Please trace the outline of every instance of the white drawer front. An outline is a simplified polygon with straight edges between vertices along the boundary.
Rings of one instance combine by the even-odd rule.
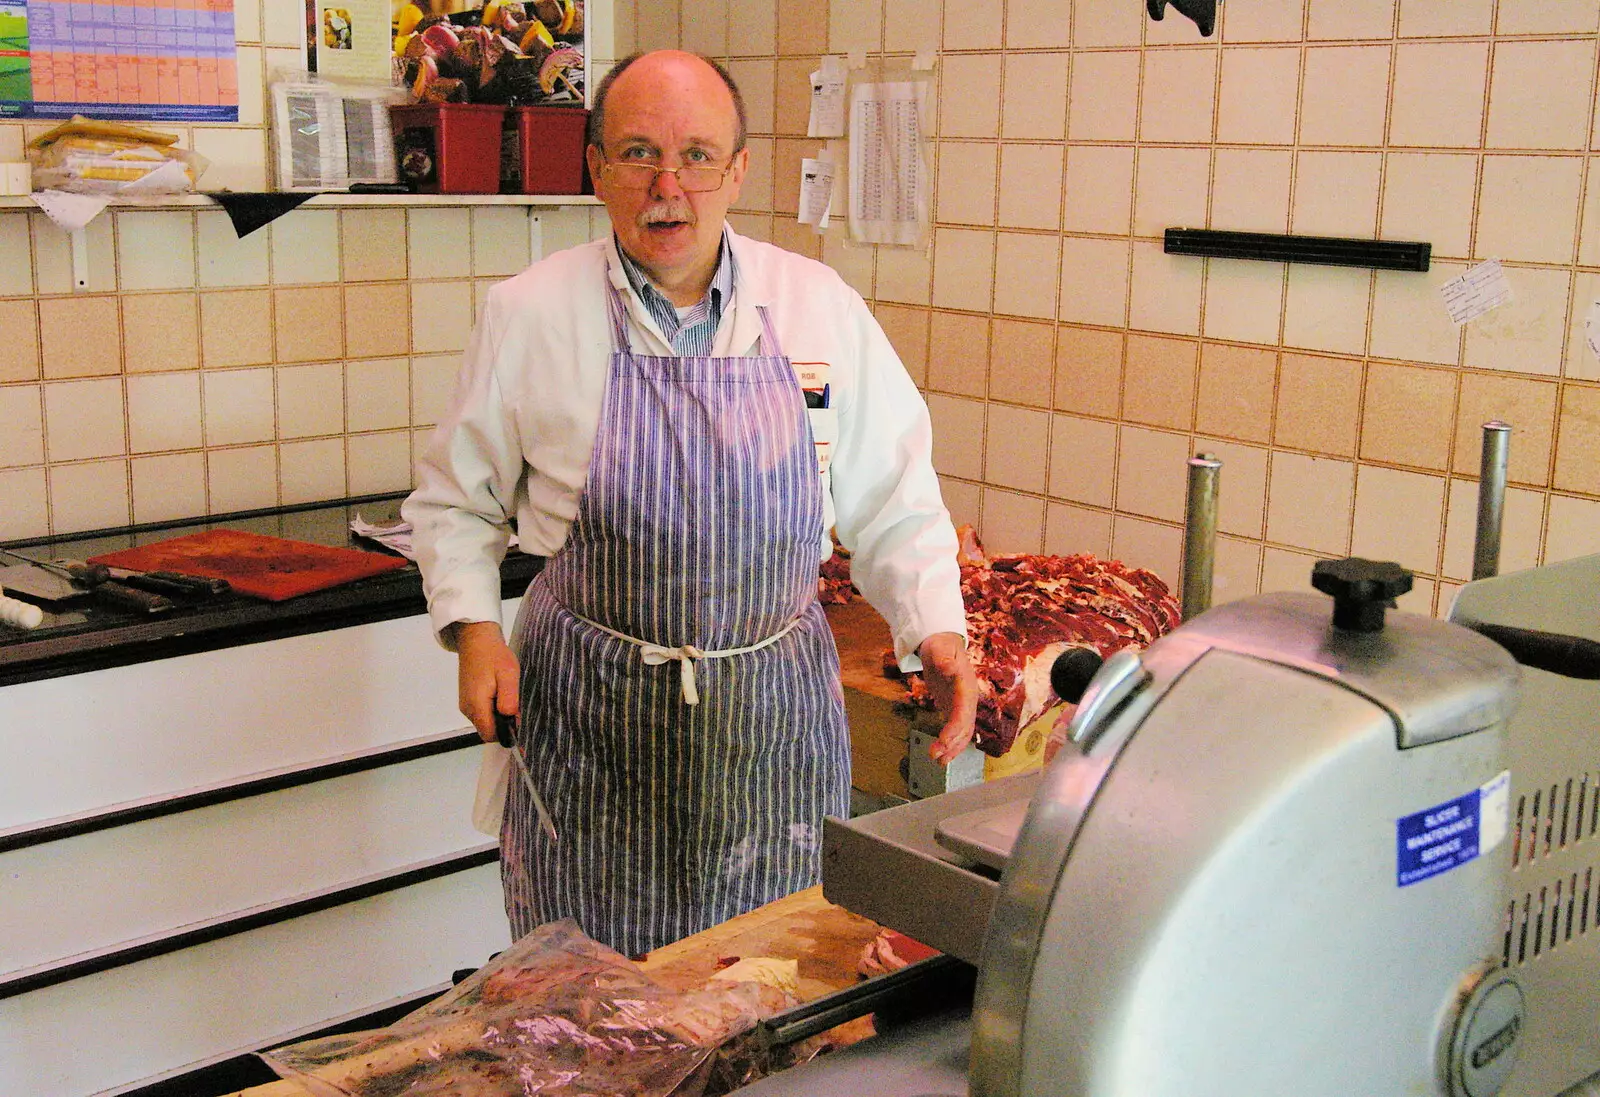
[[[471,828],[470,813],[481,748],[466,749],[0,854],[5,930],[0,936],[0,974],[17,971],[354,882],[359,879],[480,846],[487,838]]]
[[[316,1028],[332,1018],[357,1015],[447,980],[453,969],[479,966],[509,942],[496,865],[488,865],[341,907],[0,1002],[0,1092],[9,1097],[83,1097],[268,1044]]]

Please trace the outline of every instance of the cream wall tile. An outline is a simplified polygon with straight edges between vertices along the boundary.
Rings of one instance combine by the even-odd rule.
[[[39,316],[43,372],[46,379],[117,374],[121,371],[121,335],[116,298],[108,296],[86,296],[55,299],[46,298],[39,301]]]
[[[200,181],[201,188],[210,191],[229,189],[247,192],[257,192],[269,189],[268,183],[266,130],[262,129],[228,129],[197,127],[193,129],[191,148],[209,160],[210,164]]]
[[[1371,272],[1357,269],[1290,264],[1284,335],[1285,345],[1342,353],[1363,353],[1372,280]]]
[[[1298,234],[1345,237],[1370,238],[1376,233],[1379,185],[1382,163],[1381,153],[1301,152],[1298,156],[1291,231]]]
[[[1007,139],[1023,139],[1062,140],[1066,129],[1069,73],[1069,57],[1063,53],[1044,54],[1008,54],[1004,63],[1004,87],[1006,91],[1002,105],[1002,136]]]
[[[931,314],[928,310],[907,308],[880,303],[872,311],[912,380],[920,388],[926,387],[929,359],[929,331]]]
[[[1053,555],[1068,555],[1088,553],[1100,556],[1110,556],[1111,516],[1107,513],[1051,502],[1047,506],[1044,552]]]
[[[1493,148],[1583,149],[1590,115],[1589,98],[1571,94],[1571,88],[1592,87],[1595,69],[1595,52],[1592,40],[1543,42],[1499,42],[1495,45],[1486,146]]]
[[[1433,579],[1417,578],[1410,592],[1396,599],[1396,607],[1402,611],[1427,616],[1432,616],[1437,587],[1436,583]]]
[[[983,491],[983,521],[979,532],[987,551],[994,553],[1038,553],[1042,548],[1044,533],[1044,500],[986,487]]]
[[[208,511],[213,514],[250,510],[276,506],[278,501],[276,446],[267,445],[211,451],[207,456]]]
[[[202,364],[209,367],[245,365],[272,361],[272,307],[270,294],[264,289],[202,293],[200,299]]]
[[[1204,334],[1209,338],[1275,344],[1278,340],[1284,290],[1284,264],[1254,261],[1210,259],[1206,261],[1207,275],[1203,324]]]
[[[1064,171],[1064,150],[1060,145],[1008,144],[1001,148],[999,199],[999,224],[1006,227],[1058,230],[1060,226]]]
[[[1269,479],[1267,540],[1283,544],[1338,555],[1346,554],[1351,528],[1350,510],[1354,485],[1354,466],[1351,462],[1282,452],[1273,454]]]
[[[52,532],[57,534],[125,526],[130,522],[130,509],[127,461],[97,461],[80,464],[54,465],[49,468]]]
[[[1465,363],[1468,367],[1548,375],[1559,374],[1571,276],[1567,271],[1524,268],[1507,269],[1513,299],[1466,325]]]
[[[126,410],[121,381],[115,377],[102,377],[93,381],[63,381],[45,385],[45,444],[51,461],[82,461],[87,457],[107,457],[128,452],[128,444],[123,437],[123,420]]]
[[[344,425],[344,399],[342,369],[338,362],[308,365],[279,367],[276,372],[279,438],[294,438],[341,433]]]
[[[435,356],[417,356],[411,360],[411,405],[414,425],[425,425],[437,423],[448,406],[461,365],[460,355],[439,355]]]
[[[1550,564],[1600,552],[1600,501],[1553,495],[1549,499],[1548,525],[1542,563]]]
[[[1277,372],[1277,354],[1267,349],[1206,343],[1201,348],[1196,412],[1196,429],[1204,433],[1259,442],[1270,441]]]
[[[1455,444],[1452,468],[1456,473],[1476,475],[1480,470],[1483,445],[1483,424],[1496,419],[1512,427],[1508,460],[1508,478],[1515,482],[1546,485],[1556,421],[1557,387],[1554,383],[1506,375],[1466,373],[1462,376],[1459,402],[1456,412]]]
[[[302,207],[274,221],[267,229],[271,234],[271,251],[273,282],[281,284],[327,283],[339,281],[340,272],[340,247],[339,212],[332,210],[308,210]]]
[[[1216,541],[1212,583],[1212,605],[1220,605],[1259,593],[1262,546],[1255,543],[1220,536]]]
[[[1192,425],[1194,395],[1196,386],[1198,350],[1197,344],[1191,341],[1130,334],[1127,344],[1124,368],[1122,415],[1124,419],[1148,425],[1187,431]]]
[[[0,300],[0,331],[6,332],[6,338],[0,340],[0,382],[37,380],[40,376],[40,355],[37,331],[38,327],[35,302],[28,300],[8,301]]]
[[[291,0],[263,0],[261,18],[262,41],[267,44],[288,46],[298,44],[303,40],[305,32],[305,13]]]
[[[884,0],[884,15],[885,51],[915,51],[925,49],[935,49],[940,45],[941,3],[937,0]],[[764,0],[749,0],[759,4]]]
[[[203,453],[194,452],[135,458],[130,462],[133,521],[139,524],[182,519],[202,515],[206,512],[205,461]]]
[[[30,217],[37,289],[40,294],[64,294],[74,292],[70,238],[41,213]],[[112,293],[117,289],[113,217],[96,217],[83,231],[88,250],[88,293]]]
[[[1311,0],[1308,23],[1308,39],[1388,39],[1394,34],[1397,0]]]
[[[1269,546],[1264,549],[1262,567],[1261,593],[1282,592],[1309,592],[1313,589],[1310,584],[1312,570],[1318,557],[1310,554],[1294,552]]]
[[[1473,251],[1476,256],[1537,262],[1568,263],[1573,259],[1584,160],[1578,157],[1514,156],[1484,156],[1482,188],[1478,202],[1478,226]]]
[[[1164,253],[1160,244],[1134,241],[1131,283],[1130,327],[1143,330],[1192,335],[1199,333],[1200,299],[1205,265],[1191,257],[1171,256]]]
[[[1068,137],[1072,141],[1104,140],[1129,141],[1134,139],[1137,125],[1140,70],[1140,54],[1136,51],[1074,54],[1071,68]]]
[[[1275,445],[1343,456],[1353,456],[1357,440],[1363,378],[1362,364],[1357,360],[1285,353],[1281,361],[1276,415],[1273,438]]]
[[[731,60],[727,67],[739,86],[744,97],[749,128],[752,133],[766,134],[775,132],[775,97],[777,66],[773,60]],[[876,21],[881,9],[877,3],[864,3],[848,6],[852,12],[870,13],[872,19]],[[784,91],[792,96],[796,89],[789,88]]]
[[[1483,43],[1418,43],[1402,43],[1396,47],[1390,111],[1389,136],[1390,145],[1456,148],[1478,148],[1488,70],[1488,45]],[[1449,96],[1439,95],[1440,88],[1450,88]]]
[[[774,189],[773,172],[774,142],[769,139],[757,137],[749,140],[747,146],[749,150],[748,170],[740,188],[740,194],[735,204],[743,208],[764,212],[772,210]]]
[[[995,259],[994,311],[999,314],[1047,319],[1053,318],[1058,287],[1059,239],[1053,235],[1009,233],[1001,232],[998,237]]]
[[[1119,431],[1119,456],[1117,470],[1116,506],[1117,510],[1170,521],[1182,521],[1184,516],[1188,458],[1192,455],[1190,436],[1124,425]]]
[[[1431,242],[1433,256],[1469,256],[1472,213],[1475,203],[1478,157],[1471,155],[1389,153],[1384,180],[1380,238]]]
[[[1287,145],[1294,143],[1296,110],[1301,68],[1299,48],[1225,48],[1222,52],[1222,72],[1217,124],[1218,142]]]
[[[775,99],[772,131],[781,134],[795,136],[805,135],[809,127],[809,113],[811,102],[809,87],[810,73],[817,70],[820,64],[814,56],[783,56],[776,62],[774,72]]]
[[[664,2],[643,2],[635,5],[635,34],[637,49],[643,51],[666,48],[679,48],[679,3],[675,0]],[[772,53],[775,45],[775,5],[768,5],[766,12],[768,38],[763,48],[753,52]]]
[[[1176,589],[1180,577],[1183,533],[1180,528],[1155,523],[1119,514],[1114,518],[1111,551],[1111,556],[1130,566],[1144,568],[1153,572],[1171,588]]]
[[[345,439],[334,437],[282,444],[279,448],[280,488],[283,505],[289,505],[341,498],[346,495],[345,456]]]
[[[413,486],[413,473],[410,459],[409,434],[404,431],[350,436],[347,441],[348,487],[349,495],[355,496],[407,490]]]
[[[6,257],[0,265],[0,297],[31,295],[34,291],[32,264],[32,253],[27,215],[20,213],[0,213],[0,254]]]
[[[749,238],[770,242],[772,233],[772,218],[770,214],[759,214],[730,211],[727,216],[729,225],[738,233]],[[863,294],[864,297],[871,294]]]
[[[1120,406],[1122,369],[1125,337],[1122,332],[1063,326],[1058,329],[1054,405],[1056,409],[1106,418],[1116,417]]]
[[[727,56],[728,50],[728,0],[697,0],[685,6],[680,18],[681,44],[683,49],[715,57]]]
[[[933,257],[930,251],[917,249],[884,247],[874,249],[876,253],[876,295],[878,299],[909,304],[930,304],[930,286],[932,275]],[[859,249],[864,262],[867,256],[866,249]]]
[[[273,385],[274,371],[269,368],[206,372],[204,376],[204,409],[205,441],[208,446],[232,445],[269,440],[274,436],[275,416]]]
[[[1494,11],[1494,0],[1401,0],[1399,7],[1399,34],[1403,37],[1436,37],[1486,35],[1491,31]]]
[[[240,240],[226,212],[199,211],[196,215],[198,251],[199,285],[205,288],[266,285],[269,278],[269,255],[270,233],[258,230]]]
[[[1134,148],[1130,146],[1076,145],[1067,148],[1065,183],[1066,196],[1062,223],[1067,231],[1124,235],[1130,231],[1131,203],[1133,187]]]
[[[1127,310],[1130,273],[1128,246],[1123,241],[1065,237],[1062,242],[1063,251],[1059,318],[1065,321],[1112,326],[1123,325]]]
[[[1306,50],[1304,92],[1300,115],[1299,139],[1302,144],[1377,147],[1383,144],[1390,61],[1390,46],[1315,47]]]
[[[473,207],[471,212],[473,243],[473,275],[478,276],[509,277],[526,268],[530,262],[530,213],[523,208]]]
[[[976,529],[981,526],[982,508],[982,490],[979,485],[945,477],[940,477],[940,488],[942,499],[956,526],[968,525]]]
[[[0,496],[6,500],[6,506],[0,509],[0,538],[8,540],[48,535],[50,531],[49,512],[45,468],[0,471]]]
[[[778,53],[785,55],[803,54],[808,55],[819,55],[826,47],[828,28],[828,15],[824,6],[803,0],[778,0]],[[992,12],[996,28],[992,33],[993,45],[999,46],[1000,0],[985,0],[986,9]]]
[[[1434,262],[1426,273],[1377,271],[1371,328],[1371,354],[1379,357],[1456,365],[1460,358],[1460,329],[1453,324],[1443,306],[1439,291],[1440,285],[1464,272],[1466,264]]]
[[[1436,574],[1443,523],[1445,478],[1365,465],[1358,472],[1351,554],[1370,559],[1392,560],[1417,573]]]
[[[401,428],[410,425],[408,361],[404,358],[349,362],[346,367],[347,406],[347,430],[354,432]]]
[[[0,387],[0,468],[42,464],[44,460],[44,443],[41,389],[39,385]]]
[[[1039,494],[1045,492],[1047,465],[1050,454],[1050,413],[996,403],[990,406],[984,469],[989,483]]]
[[[415,208],[407,210],[409,271],[412,279],[463,278],[471,275],[471,251],[460,245],[470,237],[470,209],[464,208]]]
[[[990,378],[988,392],[990,398],[1044,408],[1051,407],[1054,366],[1054,347],[1055,325],[996,319],[993,324]]]
[[[580,208],[569,209],[543,210],[539,214],[543,239],[543,252],[539,259],[563,250],[588,242],[591,238],[589,211]]]
[[[868,2],[829,5],[829,50],[839,54],[855,50],[877,51],[881,49],[883,30],[882,5],[876,0]]]
[[[1220,230],[1283,233],[1287,231],[1292,160],[1292,152],[1220,149],[1216,150],[1209,227]]]
[[[1135,47],[1141,44],[1145,15],[1143,9],[1137,6],[1132,9],[1117,0],[1078,0],[1072,5],[1073,43],[1078,48],[1109,47]]]
[[[939,141],[938,158],[936,220],[945,223],[992,226],[995,218],[995,181],[999,155],[997,147],[991,143]]]
[[[940,60],[939,134],[945,137],[992,137],[996,135],[999,123],[1000,85],[1001,67],[999,54],[975,54],[971,55],[946,55]]]
[[[1071,43],[1071,9],[1055,0],[1005,0],[1006,26],[1006,45],[1008,49],[1045,48],[1065,48]]]
[[[1205,225],[1210,168],[1210,150],[1201,148],[1172,148],[1146,147],[1138,151],[1133,233],[1140,236],[1160,236],[1167,227],[1201,227]]]
[[[398,283],[349,285],[344,288],[344,320],[346,336],[346,355],[351,358],[400,355],[408,352],[408,286]],[[413,287],[420,293],[427,290],[427,286]]]
[[[1223,466],[1219,473],[1218,508],[1218,528],[1223,532],[1259,539],[1263,534],[1267,491],[1268,450],[1213,438],[1197,438],[1194,449],[1221,461]]]
[[[984,311],[989,310],[994,278],[994,233],[941,228],[936,230],[933,289],[934,307]]]
[[[1106,508],[1113,506],[1115,488],[1118,427],[1113,423],[1058,414],[1052,420],[1048,489],[1050,496]]]
[[[823,238],[823,261],[837,272],[843,280],[865,298],[872,298],[876,247],[868,245],[859,245],[850,240],[842,219],[836,219]],[[922,292],[923,304],[927,303],[927,270],[925,267]]]
[[[1600,9],[1588,0],[1543,0],[1537,4],[1501,3],[1495,32],[1502,35],[1517,34],[1552,34],[1569,33],[1594,34],[1600,19]]]
[[[194,224],[192,215],[186,211],[149,211],[145,212],[120,212],[115,215],[118,243],[119,281],[123,290],[189,288],[195,285]]]
[[[198,368],[199,362],[198,297],[192,293],[153,293],[122,296],[122,316],[125,352],[125,368],[128,373]]]
[[[1192,21],[1183,17],[1147,19],[1144,26],[1144,42],[1146,46],[1207,44],[1207,39],[1200,35],[1197,25]]]
[[[26,158],[23,153],[25,139],[30,139],[25,126],[17,124],[0,125],[0,157],[7,161],[18,162]]]
[[[265,124],[264,99],[265,78],[263,72],[263,54],[260,47],[247,46],[236,49],[235,59],[237,75],[238,120],[241,125],[260,126]]]
[[[418,353],[433,353],[463,349],[468,343],[474,319],[470,282],[441,282],[424,285],[413,284],[411,288],[411,348]]]
[[[1556,489],[1600,495],[1600,389],[1568,385],[1562,395],[1556,457],[1552,484]]]
[[[1564,370],[1566,378],[1587,380],[1600,380],[1600,360],[1587,341],[1587,317],[1600,303],[1600,275],[1580,271],[1577,276],[1571,312]],[[0,360],[3,360],[3,346],[0,346]]]
[[[131,453],[143,453],[198,448],[202,441],[202,428],[199,375],[193,372],[147,374],[128,378],[126,389],[128,430]]]
[[[1213,50],[1145,50],[1144,55],[1143,87],[1140,102],[1140,140],[1145,141],[1207,143],[1212,137],[1217,57]]]
[[[341,357],[344,349],[342,294],[338,286],[275,290],[273,294],[275,324],[274,329],[277,360],[283,362],[328,360]],[[353,287],[353,289],[369,292],[379,287]]]
[[[256,0],[237,0],[233,6],[234,16],[235,38],[237,42],[260,42],[262,37],[261,24],[261,4]]]
[[[1273,3],[1219,6],[1222,38],[1226,42],[1268,42],[1299,41],[1302,37],[1306,0],[1284,0]]]
[[[934,311],[931,320],[932,340],[927,385],[932,390],[969,396],[979,399],[985,398],[988,383],[990,322],[989,317]]]
[[[1542,533],[1544,494],[1526,489],[1508,488],[1505,495],[1502,516],[1499,573],[1504,574],[1537,566]],[[1444,542],[1443,575],[1467,581],[1472,578],[1477,530],[1478,484],[1476,480],[1452,479],[1449,486],[1446,530]]]
[[[1600,170],[1595,169],[1596,159],[1589,158],[1589,184],[1587,188],[1581,220],[1581,236],[1578,253],[1578,264],[1585,266],[1600,266]]]
[[[981,401],[930,393],[927,399],[933,430],[933,460],[935,467],[942,476],[955,476],[972,480],[982,480],[983,468],[985,404]]]

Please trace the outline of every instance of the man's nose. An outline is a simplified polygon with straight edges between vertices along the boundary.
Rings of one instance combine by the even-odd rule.
[[[675,170],[657,170],[651,186],[650,191],[653,198],[662,199],[668,199],[685,196],[685,193],[680,184]]]

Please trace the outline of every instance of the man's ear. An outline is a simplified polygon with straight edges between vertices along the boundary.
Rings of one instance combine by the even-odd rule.
[[[749,150],[747,146],[735,153],[730,162],[732,169],[730,173],[732,181],[731,191],[729,200],[730,204],[738,199],[742,185],[748,169]]]
[[[591,179],[597,195],[601,194],[603,158],[601,151],[597,146],[591,144],[586,146],[585,155]]]

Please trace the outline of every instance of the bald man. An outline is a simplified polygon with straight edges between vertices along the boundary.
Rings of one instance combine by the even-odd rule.
[[[847,814],[850,760],[836,650],[815,590],[831,529],[851,552],[855,583],[889,623],[901,668],[923,670],[947,721],[931,754],[946,762],[970,743],[976,704],[952,525],[938,493],[926,405],[859,295],[824,265],[733,233],[725,219],[749,168],[743,100],[725,69],[697,55],[664,50],[624,59],[600,82],[590,119],[586,159],[613,230],[607,239],[555,254],[491,290],[450,406],[418,467],[418,486],[407,503],[434,628],[459,658],[460,707],[486,741],[494,740],[496,713],[513,718],[537,794],[512,781],[501,830],[503,887],[514,936],[566,915],[622,953],[638,955],[817,882],[823,816]],[[513,525],[523,550],[549,559],[525,595],[509,647],[501,630],[499,565]]]

